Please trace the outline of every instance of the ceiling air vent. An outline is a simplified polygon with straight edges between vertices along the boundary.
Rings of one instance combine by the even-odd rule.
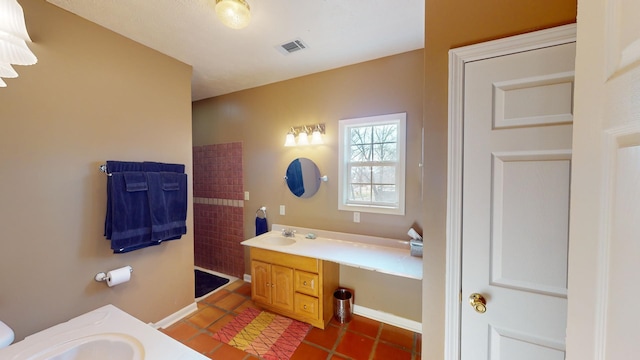
[[[296,39],[281,45],[277,46],[277,49],[282,53],[286,55],[289,54],[302,50],[306,49],[308,46],[300,39]]]

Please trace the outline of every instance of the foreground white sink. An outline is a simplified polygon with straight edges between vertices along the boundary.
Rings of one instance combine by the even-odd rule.
[[[31,335],[21,341],[0,350],[0,359],[5,360],[158,360],[204,360],[208,358],[186,346],[112,305],[106,305],[65,322]]]

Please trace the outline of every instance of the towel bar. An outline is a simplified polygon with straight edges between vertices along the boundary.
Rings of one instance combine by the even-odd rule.
[[[107,165],[105,164],[103,164],[99,166],[100,171],[104,173],[108,176],[112,176],[112,174],[108,172]]]

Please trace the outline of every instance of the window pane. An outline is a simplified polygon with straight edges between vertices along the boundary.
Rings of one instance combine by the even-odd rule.
[[[372,126],[366,126],[364,127],[354,127],[350,128],[350,132],[351,144],[364,144],[372,142]]]
[[[360,144],[358,145],[352,145],[350,148],[351,153],[350,154],[350,161],[355,162],[371,161],[372,146],[369,144]]]
[[[373,201],[376,203],[384,203],[395,204],[398,200],[398,196],[397,191],[395,185],[373,185]]]
[[[388,124],[384,125],[374,126],[373,131],[373,136],[374,134],[373,141],[374,143],[397,142],[397,125],[393,124]]]
[[[378,184],[396,184],[396,170],[394,166],[372,166],[373,183]]]
[[[362,183],[371,184],[371,167],[367,166],[352,166],[350,172],[350,183]]]
[[[378,213],[404,215],[405,183],[406,113],[398,113],[368,117],[340,120],[339,127],[340,136],[339,149],[340,159],[338,191],[340,197],[338,206],[339,210],[360,211]]]
[[[350,189],[348,196],[348,200],[350,201],[371,202],[371,185],[351,184]]]
[[[397,143],[380,143],[373,145],[373,161],[397,161]]]

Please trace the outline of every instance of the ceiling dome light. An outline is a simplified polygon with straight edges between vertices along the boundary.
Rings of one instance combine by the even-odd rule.
[[[215,10],[218,17],[224,25],[233,29],[241,29],[245,27],[249,24],[251,16],[250,13],[250,8],[248,4],[245,0],[216,0]]]

